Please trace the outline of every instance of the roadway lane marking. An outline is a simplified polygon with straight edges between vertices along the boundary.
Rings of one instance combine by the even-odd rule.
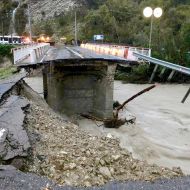
[[[68,47],[65,48],[67,49],[77,56],[83,59],[84,59],[84,56],[83,56],[79,53],[75,51]]]

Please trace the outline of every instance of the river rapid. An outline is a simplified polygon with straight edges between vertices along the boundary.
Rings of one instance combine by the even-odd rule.
[[[117,129],[112,129],[104,128],[100,123],[96,123],[90,120],[85,119],[78,121],[80,127],[95,135],[111,135],[120,139],[120,146],[130,151],[133,155],[133,157],[141,160],[145,160],[149,163],[171,168],[180,166],[185,174],[190,174],[190,96],[187,100],[185,104],[180,103],[182,99],[189,87],[189,85],[177,84],[158,84],[156,88],[141,96],[129,103],[121,114],[127,117],[131,115],[136,117],[136,124],[127,124]],[[114,99],[122,103],[130,97],[140,91],[149,86],[150,85],[124,84],[119,81],[115,81],[114,86]],[[29,78],[25,80],[33,89],[41,94],[43,90],[42,87],[42,78]]]

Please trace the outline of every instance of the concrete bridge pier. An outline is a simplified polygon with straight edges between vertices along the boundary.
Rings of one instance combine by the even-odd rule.
[[[74,114],[89,113],[96,116],[103,118],[112,118],[113,114],[113,94],[114,76],[116,67],[116,63],[103,60],[57,60],[47,63],[43,72],[44,84],[44,90],[45,98],[48,104],[55,110],[62,113],[70,114]]]

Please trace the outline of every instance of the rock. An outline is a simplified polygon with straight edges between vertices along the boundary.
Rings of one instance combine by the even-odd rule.
[[[12,160],[14,161],[10,162],[12,163],[10,164],[19,170],[23,169],[25,165],[24,160],[21,158],[16,158]]]
[[[100,161],[100,158],[95,158],[95,164],[98,165],[99,165]]]
[[[73,170],[74,169],[75,169],[77,165],[74,163],[70,163],[69,165],[69,169]]]
[[[110,172],[112,176],[113,176],[115,172],[114,169],[115,168],[110,168]]]
[[[162,173],[160,171],[155,169],[155,171],[154,169],[151,173],[155,175],[160,175]]]
[[[118,161],[119,160],[121,156],[119,155],[112,155],[112,157],[114,161]]]
[[[105,161],[102,159],[101,158],[100,163],[103,167],[105,165]]]
[[[89,181],[85,181],[84,184],[85,187],[91,187],[92,186],[90,182]]]
[[[60,154],[63,155],[67,155],[69,153],[65,151],[60,151]]]
[[[180,167],[173,167],[172,170],[176,173],[182,175],[180,174],[184,174],[183,173]]]
[[[87,157],[90,157],[91,155],[90,151],[87,151],[86,153]]]
[[[109,169],[107,168],[109,167],[100,167],[99,170],[100,173],[104,178],[109,179],[112,177]]]
[[[135,164],[134,162],[131,167],[132,170],[135,170],[137,166],[136,162]]]
[[[110,139],[113,139],[113,137],[111,133],[108,133],[106,137]]]

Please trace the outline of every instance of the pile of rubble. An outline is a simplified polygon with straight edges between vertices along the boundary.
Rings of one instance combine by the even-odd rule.
[[[97,186],[102,185],[110,181],[117,181],[136,180],[151,181],[162,178],[170,178],[184,176],[180,168],[174,168],[171,170],[167,168],[147,164],[145,161],[140,161],[132,158],[132,155],[127,151],[119,146],[119,141],[110,137],[97,137],[87,133],[75,125],[67,122],[57,115],[48,110],[31,103],[26,119],[26,126],[32,146],[31,159],[28,164],[29,172],[33,172],[38,174],[47,176],[51,179],[62,185],[83,186]]]

